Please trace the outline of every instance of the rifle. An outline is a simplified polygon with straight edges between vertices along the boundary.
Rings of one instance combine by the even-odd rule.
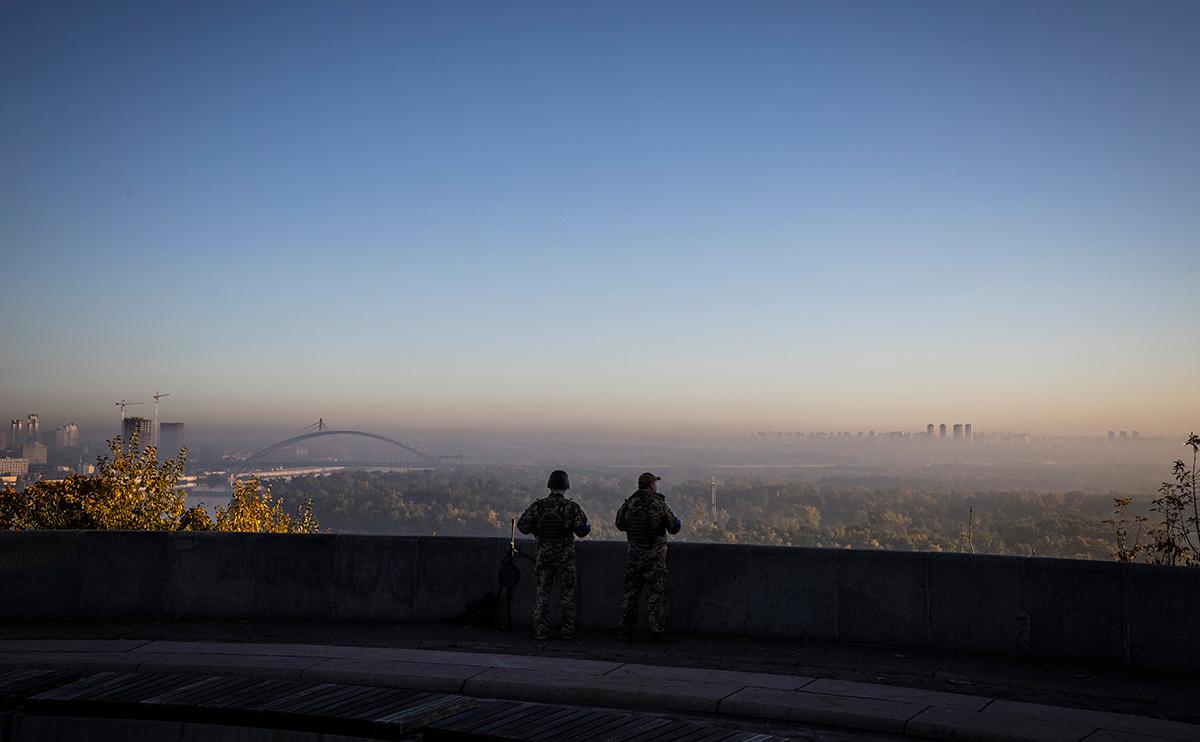
[[[502,559],[498,572],[499,592],[504,596],[506,609],[505,615],[501,617],[500,628],[504,630],[510,630],[512,626],[512,589],[520,581],[521,573],[519,568],[515,563],[515,556],[522,556],[529,559],[528,555],[523,554],[517,547],[515,536],[516,526],[515,528],[516,518],[510,522],[510,540],[507,552]]]

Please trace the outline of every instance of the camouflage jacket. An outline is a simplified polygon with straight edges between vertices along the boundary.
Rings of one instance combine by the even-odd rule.
[[[534,535],[539,544],[571,544],[576,536],[585,536],[591,531],[586,515],[579,504],[560,493],[553,492],[546,497],[534,501],[521,516],[516,525],[521,533]]]
[[[666,503],[663,495],[647,489],[640,489],[625,500],[618,511],[615,524],[618,530],[625,532],[630,543],[641,546],[652,546],[666,543],[668,533],[677,534],[682,524]]]

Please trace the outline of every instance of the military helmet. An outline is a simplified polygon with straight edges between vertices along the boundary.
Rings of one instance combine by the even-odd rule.
[[[638,487],[648,487],[652,482],[661,481],[662,478],[650,472],[643,472],[638,478]]]
[[[567,472],[560,470],[555,470],[550,475],[547,484],[547,488],[554,490],[566,490],[570,488],[569,480]]]

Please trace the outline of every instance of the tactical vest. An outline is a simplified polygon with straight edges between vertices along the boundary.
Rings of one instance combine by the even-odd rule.
[[[625,518],[625,529],[629,542],[647,546],[655,544],[659,538],[665,535],[665,527],[659,521],[656,510],[652,508],[651,504],[643,499],[640,503],[635,499],[631,498],[626,509]]]
[[[556,543],[571,542],[573,534],[573,530],[571,526],[565,519],[563,515],[564,507],[547,506],[542,511],[535,524],[534,536],[541,542]]]

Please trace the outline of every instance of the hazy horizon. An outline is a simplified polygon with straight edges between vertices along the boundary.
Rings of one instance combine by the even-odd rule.
[[[759,430],[922,430],[929,421],[1038,435],[1185,434],[1200,422],[1195,298],[1200,272],[1200,98],[1194,94],[1200,3],[777,3],[590,6],[543,4],[6,4],[0,11],[0,82],[7,94],[0,126],[0,236],[4,265],[0,414],[116,429],[118,399],[143,401],[128,414],[150,414],[153,391],[171,392],[160,415],[194,430],[299,429],[321,417],[335,427],[463,433],[721,437]]]

